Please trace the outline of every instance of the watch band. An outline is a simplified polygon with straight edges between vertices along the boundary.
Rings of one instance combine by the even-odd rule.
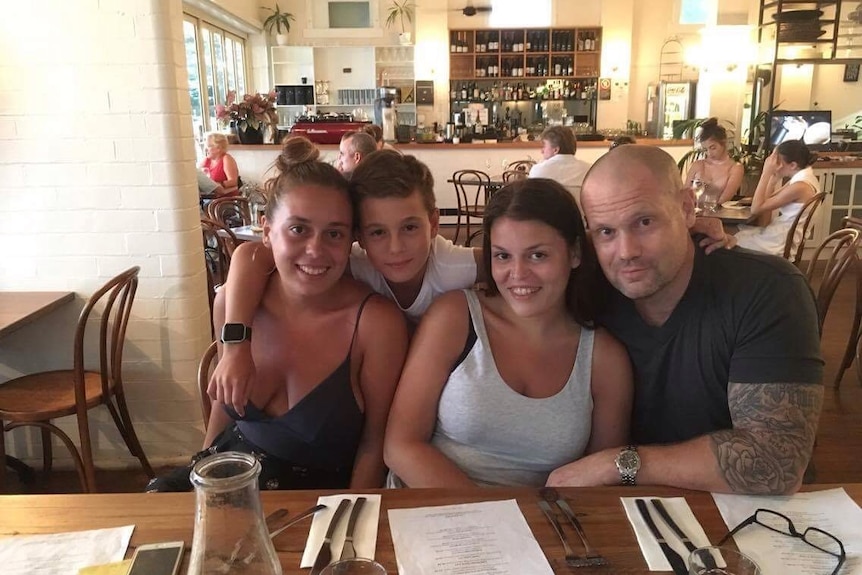
[[[617,457],[616,462],[622,485],[632,486],[636,485],[636,480],[637,474],[640,468],[640,459],[637,450],[637,446],[633,445],[629,445],[623,449]]]

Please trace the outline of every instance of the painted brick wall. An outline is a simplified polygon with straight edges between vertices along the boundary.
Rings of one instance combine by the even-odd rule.
[[[73,290],[79,295],[75,303],[0,341],[0,382],[20,374],[66,365],[71,355],[71,336],[82,302],[100,285],[121,270],[141,265],[140,282],[127,337],[124,374],[130,412],[146,452],[154,464],[185,455],[201,447],[202,425],[195,381],[196,362],[209,342],[208,313],[194,171],[194,155],[182,33],[181,0],[46,0],[8,3],[0,23],[0,217],[0,247],[0,290]],[[105,408],[94,411],[94,435],[97,466],[108,467],[134,465]],[[5,435],[9,451],[29,459],[39,456],[39,432],[16,430]],[[55,441],[57,466],[70,464],[63,446]],[[73,419],[59,422],[77,438]]]

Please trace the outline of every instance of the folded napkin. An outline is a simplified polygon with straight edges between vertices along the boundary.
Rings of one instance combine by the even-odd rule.
[[[318,503],[326,504],[327,508],[315,514],[301,561],[300,568],[307,568],[312,567],[324,540],[326,531],[335,512],[341,500],[346,499],[354,501],[359,497],[365,497],[366,501],[363,506],[354,529],[354,545],[357,557],[373,559],[375,555],[381,498],[379,494],[345,494],[341,495],[323,496],[318,498]],[[340,559],[350,513],[353,508],[352,504],[341,518],[333,534],[331,546],[333,561]]]
[[[671,567],[654,537],[638,511],[635,503],[635,499],[660,499],[670,515],[685,535],[689,537],[696,547],[702,547],[711,545],[702,527],[688,505],[684,497],[663,498],[649,497],[623,497],[621,499],[628,518],[634,530],[643,555],[651,571],[672,571]],[[647,505],[653,520],[671,548],[678,552],[687,565],[690,552],[659,515],[652,504]]]

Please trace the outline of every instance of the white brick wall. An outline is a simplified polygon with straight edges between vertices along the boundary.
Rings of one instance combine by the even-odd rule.
[[[209,342],[208,314],[194,174],[194,159],[182,33],[181,0],[45,0],[6,3],[0,25],[0,225],[0,244],[5,248],[0,263],[0,290],[75,290],[77,302],[0,340],[0,382],[24,373],[67,365],[71,355],[71,337],[78,311],[92,292],[114,274],[133,265],[141,265],[140,283],[127,336],[124,376],[131,414],[147,454],[154,465],[201,448],[202,429],[195,377],[197,360]],[[93,412],[96,460],[99,467],[135,466],[104,407]],[[9,451],[29,459],[40,457],[38,431],[18,430],[5,435]],[[56,442],[54,452],[58,467],[71,464],[63,446]],[[73,418],[58,422],[77,441]]]

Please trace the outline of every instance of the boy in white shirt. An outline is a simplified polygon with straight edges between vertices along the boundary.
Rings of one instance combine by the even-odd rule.
[[[394,300],[411,321],[416,323],[436,296],[448,291],[470,287],[479,280],[481,250],[459,246],[438,235],[439,215],[433,190],[433,178],[427,166],[414,157],[387,150],[370,153],[356,167],[350,181],[350,189],[356,205],[357,223],[356,238],[350,258],[350,272],[356,278],[366,282],[377,292]],[[259,242],[240,245],[233,255],[226,285],[216,297],[225,297],[226,323],[249,324],[262,296],[268,275],[274,270],[273,253]],[[250,342],[246,341],[223,346],[223,354],[210,383],[209,394],[242,414],[254,376],[254,365],[251,359]]]

